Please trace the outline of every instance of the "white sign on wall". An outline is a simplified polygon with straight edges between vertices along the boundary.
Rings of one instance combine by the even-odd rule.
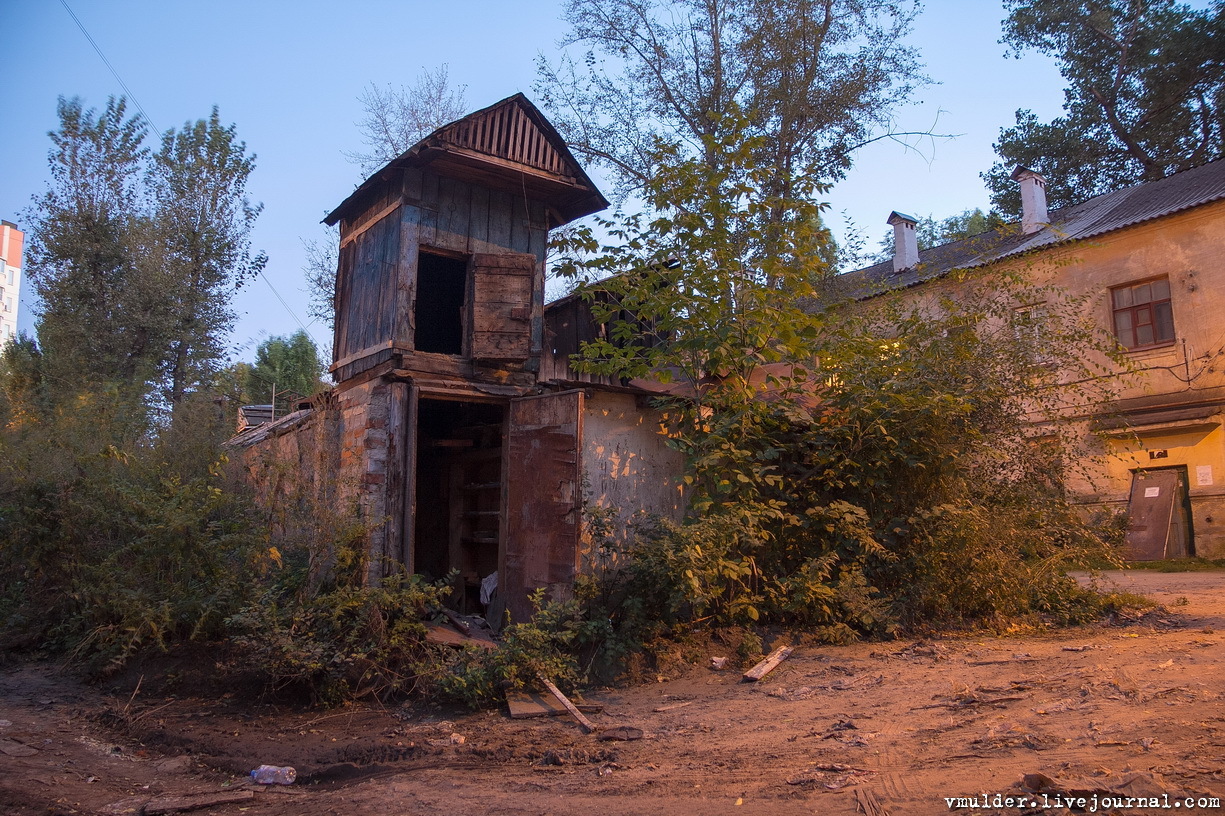
[[[1205,486],[1213,484],[1213,474],[1211,465],[1200,465],[1196,467],[1196,477],[1198,486]]]

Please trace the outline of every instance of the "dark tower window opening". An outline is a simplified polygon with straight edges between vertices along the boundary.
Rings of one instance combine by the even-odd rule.
[[[456,355],[463,355],[464,312],[468,263],[465,259],[436,254],[421,249],[418,256],[416,301],[414,306],[415,344],[416,351]]]

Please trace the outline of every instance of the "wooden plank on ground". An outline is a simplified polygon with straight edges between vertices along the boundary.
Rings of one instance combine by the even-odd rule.
[[[583,714],[549,679],[542,674],[538,672],[537,677],[546,688],[563,706],[579,724],[584,733],[590,733],[597,729]]]
[[[156,798],[147,803],[142,812],[144,816],[160,816],[212,807],[219,805],[250,801],[255,797],[252,790],[235,790],[207,793],[189,794]]]
[[[497,644],[486,634],[482,630],[473,628],[471,636],[465,636],[456,631],[452,627],[433,623],[426,623],[426,641],[430,643],[459,647],[469,644],[492,650],[497,648]]]
[[[857,810],[868,816],[889,816],[889,811],[871,791],[861,788],[856,788],[855,793]]]
[[[792,646],[780,646],[772,651],[768,656],[744,674],[742,680],[752,682],[759,681],[775,668],[793,652]]]
[[[554,696],[548,693],[514,690],[507,690],[506,695],[510,718],[519,719],[565,715],[569,713]],[[587,704],[576,702],[575,707],[586,714],[597,714],[603,711],[603,706],[598,704]]]

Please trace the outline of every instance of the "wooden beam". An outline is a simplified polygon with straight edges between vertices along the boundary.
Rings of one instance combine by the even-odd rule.
[[[780,646],[774,650],[764,659],[744,674],[743,680],[749,682],[759,681],[774,669],[794,651],[790,646]]]
[[[538,673],[537,677],[545,687],[562,705],[579,724],[584,733],[590,733],[596,730],[596,726],[588,720],[582,712],[542,673]]]
[[[509,714],[512,719],[522,719],[564,715],[569,713],[551,694],[537,692],[509,690],[505,693]],[[599,704],[576,703],[575,707],[584,713],[597,714],[603,711],[603,706]]]
[[[404,203],[402,197],[396,197],[394,200],[372,215],[358,228],[353,230],[344,236],[340,246],[347,245],[371,227],[398,208]]]

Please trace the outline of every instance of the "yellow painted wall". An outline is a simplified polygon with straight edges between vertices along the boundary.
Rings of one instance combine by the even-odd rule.
[[[1089,239],[1001,262],[981,274],[1017,272],[1033,283],[1058,287],[1072,297],[1083,298],[1083,309],[1104,332],[1114,335],[1110,288],[1164,276],[1169,279],[1176,341],[1168,347],[1131,352],[1125,355],[1133,371],[1126,375],[1102,355],[1096,361],[1117,373],[1102,380],[1114,390],[1113,402],[1091,413],[1077,412],[1089,454],[1069,469],[1069,488],[1087,503],[1125,510],[1130,493],[1132,473],[1136,468],[1187,466],[1192,505],[1196,555],[1225,559],[1225,349],[1225,202],[1217,202]],[[1109,416],[1133,416],[1196,408],[1207,411],[1220,401],[1222,413],[1181,422],[1140,425],[1132,435],[1115,433],[1099,439],[1089,438],[1091,422]],[[915,303],[932,302],[961,285],[949,278],[912,289],[907,298]],[[1148,450],[1167,450],[1167,458],[1149,459]]]

